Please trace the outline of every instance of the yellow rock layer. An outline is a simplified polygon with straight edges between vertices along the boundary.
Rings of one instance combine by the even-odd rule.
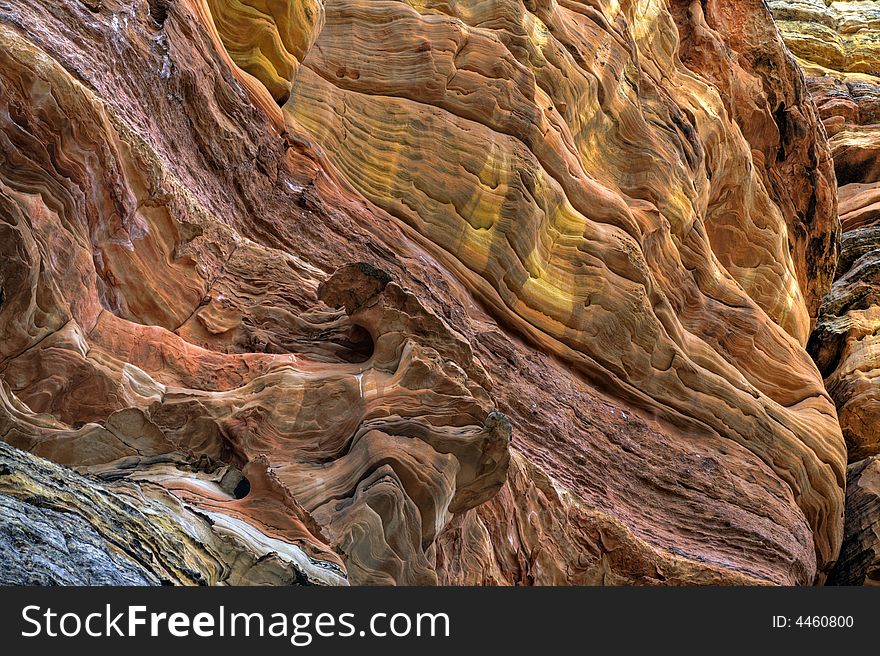
[[[276,100],[282,104],[287,98],[298,66],[311,47],[315,36],[320,32],[323,22],[324,0],[205,0],[223,43],[235,63],[241,68],[262,82]]]
[[[676,24],[666,2],[522,2],[470,3],[327,0],[325,26],[299,72],[283,111],[321,146],[345,178],[370,201],[400,220],[417,240],[468,283],[500,317],[587,376],[591,382],[690,433],[724,435],[756,453],[791,486],[816,532],[821,561],[833,554],[839,537],[844,455],[832,405],[803,347],[811,326],[786,218],[769,192],[759,159],[712,82],[681,63]]]

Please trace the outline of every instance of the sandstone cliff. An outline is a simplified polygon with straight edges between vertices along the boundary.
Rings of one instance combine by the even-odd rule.
[[[87,474],[75,484],[146,499],[155,513],[131,518],[118,541],[148,543],[158,524],[202,532],[174,552],[197,576],[131,570],[129,549],[108,549],[108,569],[153,581],[451,584],[688,583],[810,584],[824,580],[841,550],[847,453],[834,402],[805,345],[824,329],[839,240],[836,173],[863,167],[831,153],[818,110],[763,0],[505,0],[494,2],[335,0],[0,0],[0,435],[13,446]],[[103,545],[122,501],[82,509],[84,538]],[[21,471],[51,467],[4,449],[2,459]],[[231,538],[217,556],[216,530]]]
[[[880,271],[880,72],[880,6],[875,2],[827,2],[823,0],[780,1],[770,3],[785,39],[802,64],[830,141],[839,187],[840,216],[842,227],[841,254],[833,287],[823,303],[818,323],[808,346],[826,380],[827,389],[836,402],[849,456],[846,531],[843,552],[832,580],[841,583],[877,582],[880,563],[880,513],[877,508],[876,463],[868,459],[880,454]]]

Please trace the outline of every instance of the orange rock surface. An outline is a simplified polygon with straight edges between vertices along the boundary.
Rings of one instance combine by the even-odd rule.
[[[835,407],[805,346],[835,269],[839,231],[834,163],[816,108],[762,1],[448,1],[94,0],[57,3],[17,0],[0,6],[0,371],[3,394],[0,434],[15,447],[146,491],[155,487],[255,545],[291,545],[312,564],[353,584],[810,583],[824,580],[841,547],[847,454]]]

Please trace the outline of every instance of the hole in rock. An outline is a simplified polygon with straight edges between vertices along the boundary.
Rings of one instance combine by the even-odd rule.
[[[371,336],[365,328],[357,325],[353,325],[344,336],[337,343],[346,350],[341,354],[342,359],[352,363],[366,362],[372,357],[374,349],[374,344]]]
[[[229,494],[238,500],[245,498],[249,493],[251,489],[251,485],[249,480],[238,469],[230,467],[224,474],[219,482],[219,486]]]
[[[249,494],[251,487],[250,483],[248,479],[243,476],[234,489],[232,495],[237,499],[243,499]]]

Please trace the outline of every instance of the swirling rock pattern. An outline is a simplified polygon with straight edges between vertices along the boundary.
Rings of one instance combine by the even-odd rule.
[[[594,8],[571,4],[510,2],[486,4],[327,1],[326,24],[297,77],[283,112],[321,144],[340,171],[362,194],[407,225],[480,292],[484,302],[612,395],[624,398],[689,432],[721,434],[762,452],[751,437],[761,416],[785,417],[763,404],[796,409],[783,425],[803,412],[814,415],[819,432],[807,440],[837,472],[822,496],[840,484],[840,450],[828,405],[810,365],[778,326],[803,343],[810,326],[809,317],[830,278],[834,230],[830,165],[815,131],[814,111],[794,79],[765,85],[749,59],[758,59],[758,38],[775,38],[771,22],[736,37],[744,64],[728,63],[735,76],[716,74],[708,60],[722,52],[720,37],[703,26],[706,20],[730,19],[724,8],[711,18],[649,2]],[[745,322],[749,343],[717,338],[703,323],[709,315],[724,323]],[[798,370],[788,389],[762,355],[790,350]],[[733,403],[731,408],[695,404],[693,399],[720,394]],[[780,193],[781,180],[811,181],[792,195]],[[730,380],[746,380],[748,390],[720,392]],[[779,47],[777,69],[795,71]],[[774,320],[747,319],[749,305]],[[712,86],[715,80],[728,99],[727,107]],[[801,240],[809,234],[822,236],[807,247]],[[814,519],[829,517],[826,510],[812,509]],[[676,18],[685,39],[676,44]],[[657,167],[657,161],[676,161],[673,167]],[[737,120],[749,131],[741,138]],[[749,348],[759,355],[739,358]]]
[[[12,445],[136,490],[156,490],[239,538],[256,561],[270,552],[283,567],[327,573],[306,583],[810,583],[823,580],[840,550],[846,454],[835,407],[804,347],[835,267],[838,226],[833,164],[816,109],[762,2],[387,1],[0,1],[0,374],[4,383],[2,434]]]
[[[262,83],[275,100],[282,103],[289,97],[291,84],[296,75],[298,65],[306,55],[323,25],[324,15],[324,0],[207,0],[207,4],[218,33],[235,64]]]
[[[186,507],[208,515],[213,523],[284,556],[300,553],[334,581],[432,583],[437,577],[428,560],[435,537],[455,513],[461,513],[491,497],[506,481],[510,424],[493,407],[487,391],[489,376],[473,358],[467,341],[382,271],[366,265],[344,268],[332,277],[280,250],[263,247],[239,235],[187,190],[152,149],[135,135],[113,108],[7,23],[3,26],[4,101],[9,122],[4,124],[3,229],[3,436],[12,445],[69,466],[164,486]],[[143,14],[90,17],[91,22],[122,31],[136,20],[155,33],[155,15],[143,6]],[[193,459],[234,468],[216,480],[174,471]],[[146,46],[168,57],[162,34]],[[72,121],[69,133],[57,132],[65,116]]]

